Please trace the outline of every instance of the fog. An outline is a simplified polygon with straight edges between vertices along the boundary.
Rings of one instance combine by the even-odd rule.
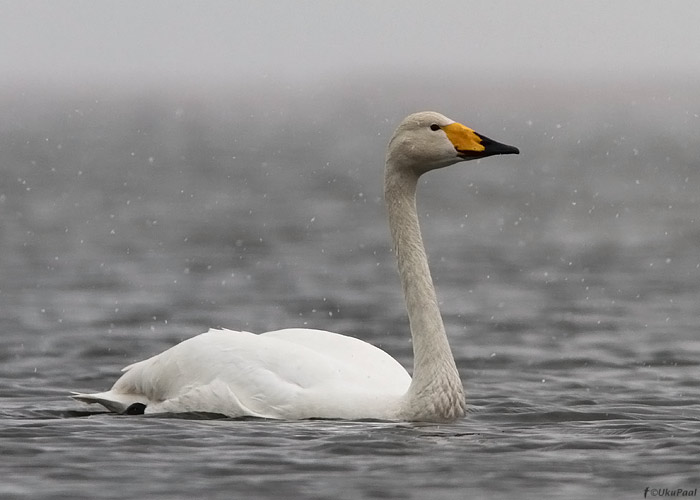
[[[312,81],[367,72],[389,74],[398,70],[439,80],[442,72],[467,74],[473,78],[503,78],[514,75],[535,79],[566,78],[577,80],[639,78],[650,80],[700,75],[700,4],[692,1],[566,1],[548,0],[469,2],[454,0],[440,2],[406,1],[359,2],[315,1],[201,2],[153,1],[106,2],[76,1],[0,2],[0,83],[13,85],[31,82],[47,85],[177,83],[246,82],[264,80],[299,80]]]

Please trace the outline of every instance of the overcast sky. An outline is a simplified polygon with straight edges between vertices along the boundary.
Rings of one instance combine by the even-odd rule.
[[[400,69],[450,69],[485,74],[496,72],[549,76],[562,74],[597,75],[613,78],[628,76],[700,75],[700,1],[603,0],[568,0],[330,1],[178,1],[168,0],[102,1],[98,0],[0,1],[0,83],[35,79],[45,82],[180,80],[196,79],[323,78],[336,73],[378,68],[388,72]]]

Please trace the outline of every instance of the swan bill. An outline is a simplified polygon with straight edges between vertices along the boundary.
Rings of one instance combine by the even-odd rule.
[[[457,151],[459,156],[465,160],[477,159],[495,155],[512,154],[519,154],[518,148],[495,141],[459,123],[454,123],[441,127]]]

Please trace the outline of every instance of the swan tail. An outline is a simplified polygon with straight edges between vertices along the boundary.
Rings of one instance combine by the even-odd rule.
[[[99,404],[110,411],[121,414],[134,412],[135,413],[142,413],[146,406],[150,403],[145,397],[136,395],[114,393],[113,391],[89,394],[83,393],[73,393],[71,397],[76,400],[90,404]]]

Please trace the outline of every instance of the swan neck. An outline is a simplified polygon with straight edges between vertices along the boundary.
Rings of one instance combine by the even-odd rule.
[[[447,338],[421,235],[416,206],[416,192],[418,177],[411,169],[395,169],[388,161],[385,182],[385,195],[392,238],[407,309],[413,343],[414,359],[413,379],[404,403],[405,418],[419,420],[453,420],[464,414],[464,395],[462,385]]]

